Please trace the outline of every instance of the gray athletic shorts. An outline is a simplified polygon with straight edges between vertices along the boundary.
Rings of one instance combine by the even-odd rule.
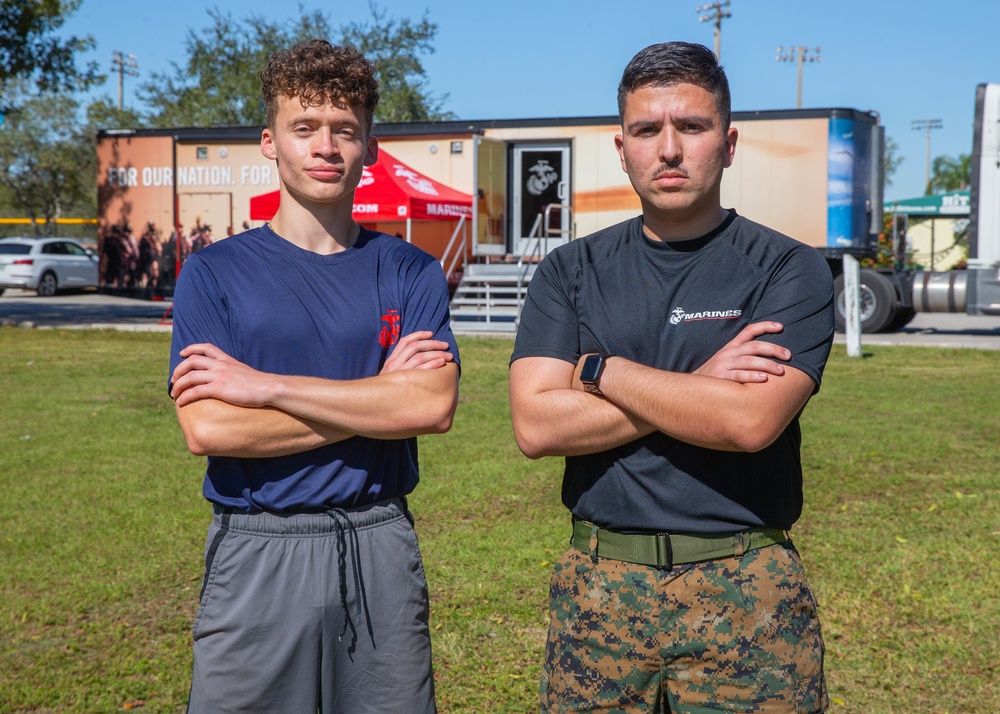
[[[400,500],[389,500],[362,507],[321,514],[276,515],[235,513],[217,508],[208,533],[205,556],[206,569],[199,609],[194,622],[194,668],[188,713],[217,714],[225,712],[271,712],[285,714],[347,713],[428,714],[435,712],[426,580],[415,534]]]

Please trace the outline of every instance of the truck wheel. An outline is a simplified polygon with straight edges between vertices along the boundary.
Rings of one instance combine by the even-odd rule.
[[[58,286],[56,277],[54,273],[47,271],[40,277],[37,289],[37,294],[41,297],[51,297],[55,295]]]
[[[897,331],[911,322],[917,313],[912,307],[908,308],[899,307],[886,329],[887,332]]]
[[[862,332],[866,334],[876,333],[888,329],[897,310],[897,300],[894,288],[887,278],[876,271],[865,269],[860,273],[860,315]],[[844,290],[844,278],[842,274],[835,279],[834,285],[836,329],[842,333],[846,328],[846,314]]]

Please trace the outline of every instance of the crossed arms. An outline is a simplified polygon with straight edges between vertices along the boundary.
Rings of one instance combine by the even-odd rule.
[[[608,358],[600,383],[604,398],[585,392],[578,378],[583,356],[576,365],[555,358],[527,357],[512,362],[510,378],[511,410],[516,440],[523,453],[531,458],[588,454],[610,449],[658,431],[688,443],[712,449],[755,452],[771,444],[804,407],[816,385],[805,372],[780,363],[790,358],[790,351],[776,344],[755,340],[763,334],[781,332],[782,325],[772,322],[752,323],[692,374],[659,370],[616,357]]]
[[[311,377],[277,375],[254,370],[211,344],[192,344],[180,352],[184,359],[173,372],[171,393],[188,448],[197,455],[233,456],[255,458],[289,455],[360,435],[378,439],[400,439],[427,433],[442,433],[449,430],[457,403],[458,368],[446,342],[434,340],[432,332],[420,331],[401,338],[378,376],[355,380],[333,380]]]
[[[780,332],[782,326],[772,322],[751,324],[691,375],[654,369],[617,357],[609,358],[600,382],[604,398],[585,393],[579,380],[580,365],[543,357],[521,358],[511,365],[510,392],[514,431],[520,449],[529,457],[585,454],[610,449],[657,431],[692,444],[720,450],[757,451],[771,444],[804,406],[815,387],[812,379],[802,371],[780,363],[791,358],[787,348],[755,339],[766,333]],[[430,332],[419,332],[403,337],[377,377],[339,381],[311,377],[283,376],[256,371],[209,344],[190,345],[180,353],[185,358],[172,374],[172,395],[189,450],[198,455],[265,457],[296,453],[359,435],[383,439],[398,439],[428,433],[440,433],[449,430],[457,402],[458,370],[445,342],[433,340]]]

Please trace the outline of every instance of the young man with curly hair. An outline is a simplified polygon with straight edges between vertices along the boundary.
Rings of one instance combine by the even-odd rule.
[[[223,240],[189,257],[175,291],[170,390],[189,450],[208,457],[203,493],[215,508],[205,550],[206,569],[194,629],[194,671],[188,712],[435,712],[426,583],[406,499],[418,480],[416,436],[449,430],[457,401],[458,353],[450,327],[447,286],[438,261],[399,239],[363,229],[352,218],[353,197],[365,166],[376,163],[379,150],[371,129],[379,95],[373,67],[358,51],[317,40],[275,53],[260,76],[268,120],[261,139],[261,153],[277,162],[281,205],[270,224]]]

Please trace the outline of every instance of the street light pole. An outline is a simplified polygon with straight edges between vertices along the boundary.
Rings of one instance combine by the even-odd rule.
[[[776,61],[781,62],[797,62],[797,108],[802,108],[803,64],[806,62],[821,62],[820,52],[822,48],[816,47],[810,55],[810,49],[801,45],[799,46],[789,46],[786,52],[783,46],[779,46],[777,52]]]
[[[124,76],[137,77],[140,66],[136,61],[135,55],[128,53],[124,54],[118,50],[112,52],[112,71],[118,73],[118,108],[121,112],[123,108],[123,96]]]
[[[696,7],[696,12],[701,13],[708,13],[699,18],[701,22],[705,22],[714,21],[714,51],[717,59],[721,59],[721,24],[723,19],[731,17],[732,13],[727,10],[730,5],[730,0],[716,0],[714,3],[708,3]]]
[[[926,134],[925,178],[925,194],[930,194],[929,186],[930,188],[931,148],[931,130],[942,128],[943,124],[941,119],[918,119],[911,122],[912,130],[924,130]]]

